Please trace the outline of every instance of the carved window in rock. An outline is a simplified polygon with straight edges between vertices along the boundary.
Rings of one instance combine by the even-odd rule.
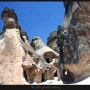
[[[42,74],[42,79],[41,80],[42,82],[46,81],[45,78],[45,73]]]
[[[46,52],[43,54],[44,58],[48,64],[49,63],[52,62],[52,58],[53,59],[57,56],[51,51],[47,51],[49,52]]]
[[[48,59],[45,60],[47,61],[45,62],[50,63],[50,60]]]

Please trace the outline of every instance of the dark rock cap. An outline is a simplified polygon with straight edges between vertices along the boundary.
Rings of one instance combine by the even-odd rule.
[[[2,20],[4,17],[11,17],[15,19],[17,22],[18,20],[17,16],[13,9],[9,9],[8,7],[5,7],[1,15]]]

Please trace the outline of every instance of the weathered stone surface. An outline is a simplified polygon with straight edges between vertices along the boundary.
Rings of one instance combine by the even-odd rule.
[[[31,44],[33,47],[35,51],[36,55],[40,57],[40,63],[42,68],[44,68],[43,72],[44,70],[43,76],[44,74],[44,78],[45,80],[52,79],[54,78],[54,74],[57,70],[58,72],[58,65],[57,64],[59,63],[59,57],[58,56],[60,55],[58,53],[53,50],[43,43],[41,39],[38,37],[34,37],[32,40]],[[55,59],[55,61],[57,57],[58,59],[57,60],[58,62],[56,63],[57,62],[52,60]],[[58,76],[59,78],[59,73]]]
[[[22,66],[24,70],[25,75],[26,73],[26,79],[29,83],[33,83],[35,78],[36,78],[36,74],[38,71],[36,63],[32,60],[34,59],[29,60],[31,59],[24,61],[22,65]],[[36,82],[37,82],[37,81],[36,80]]]
[[[46,81],[44,80],[49,80],[54,78],[54,74],[57,70],[58,71],[58,66],[59,60],[58,58],[59,54],[44,44],[40,38],[39,37],[35,37],[30,44],[29,39],[27,33],[23,30],[22,30],[20,25],[18,25],[18,21],[17,16],[14,12],[14,10],[7,8],[5,8],[1,15],[2,19],[4,22],[4,27],[1,33],[0,34],[0,65],[1,63],[0,70],[0,84],[5,85],[7,84],[12,85],[20,84],[22,85],[26,84],[30,84],[34,82],[40,83],[41,82]],[[58,73],[58,77],[60,77],[59,73]]]
[[[58,42],[58,45],[60,49],[60,61],[62,64],[62,69],[61,78],[64,83],[72,83],[80,81],[90,76],[90,67],[88,61],[89,63],[90,57],[90,28],[88,27],[90,22],[89,18],[90,16],[90,9],[89,5],[90,3],[88,0],[87,2],[85,1],[81,2],[83,1],[72,1],[74,2],[70,2],[66,3],[66,12],[64,22],[62,27],[60,31],[59,29],[58,38],[59,38]],[[64,73],[67,72],[67,74]],[[68,8],[67,6],[68,4]]]
[[[1,37],[0,40],[0,84],[6,85],[9,84],[15,85],[16,84],[23,84],[23,86],[26,82],[25,78],[23,76],[23,68],[21,67],[22,61],[22,59],[25,55],[24,49],[22,48],[22,44],[20,42],[20,35],[18,34],[19,32],[19,30],[14,28],[15,29],[6,29],[5,33],[0,36]]]
[[[85,2],[80,1],[76,1],[70,2],[64,1],[65,11],[65,17],[64,21],[63,26],[58,26],[58,30],[54,32],[51,32],[49,37],[48,38],[48,46],[44,44],[40,38],[35,36],[30,44],[29,39],[27,33],[23,30],[21,28],[19,24],[18,26],[18,20],[17,16],[14,11],[14,10],[6,8],[4,10],[1,15],[2,19],[4,22],[4,26],[2,31],[0,34],[0,84],[3,85],[9,84],[10,85],[22,84],[22,85],[26,84],[30,84],[34,82],[35,82],[39,83],[44,81],[47,80],[53,79],[54,77],[55,72],[57,71],[58,79],[59,81],[61,77],[62,82],[67,84],[70,83],[75,83],[84,79],[90,76],[90,19],[90,6],[89,8],[90,3],[89,1]],[[59,54],[56,52],[60,52]],[[59,50],[58,48],[59,46]]]
[[[12,9],[5,8],[3,12],[2,13],[2,19],[4,22],[4,27],[1,33],[0,34],[0,65],[1,63],[0,68],[0,84],[5,85],[7,84],[12,85],[20,84],[21,85],[28,84],[30,83],[26,82],[24,75],[23,69],[22,66],[23,61],[27,60],[31,61],[32,59],[30,55],[34,54],[33,53],[33,49],[29,47],[30,45],[28,41],[27,34],[23,31],[22,32],[24,32],[25,33],[23,36],[23,33],[21,33],[21,28],[18,24],[18,20],[16,15]],[[12,22],[10,21],[15,20],[11,23],[14,24],[16,25],[13,27],[12,28],[10,24],[10,28],[8,24]]]
[[[59,53],[59,49],[57,45],[57,41],[58,39],[57,35],[57,31],[52,31],[54,32],[50,32],[50,34],[47,40],[47,45],[51,48],[58,53]]]
[[[40,55],[38,56],[43,56],[44,53],[47,52],[51,51],[52,52],[57,56],[59,56],[59,54],[50,48],[46,45],[44,44],[46,43],[42,42],[43,41],[39,38],[41,37],[34,37],[32,40],[31,44],[32,46],[35,50],[36,54]]]

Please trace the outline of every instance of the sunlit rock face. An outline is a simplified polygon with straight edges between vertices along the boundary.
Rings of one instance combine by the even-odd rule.
[[[58,69],[59,63],[59,54],[45,44],[41,39],[41,38],[36,36],[36,37],[33,38],[31,44],[33,47],[35,51],[36,55],[38,55],[40,57],[40,61],[43,63],[42,66],[43,67],[44,65],[44,69],[46,66],[47,70],[46,68],[46,73],[44,74],[47,74],[46,78],[48,79],[46,80],[51,79],[54,77],[54,74],[57,70],[58,77],[59,79],[59,67]],[[51,71],[50,69],[51,67]]]
[[[57,56],[59,56],[59,54],[47,46],[41,39],[41,38],[36,36],[36,37],[33,38],[31,44],[35,50],[35,51],[38,55],[42,55],[42,57],[44,53],[47,52],[51,51],[52,52]]]
[[[1,33],[0,34],[0,65],[1,63],[0,68],[0,84],[3,85],[22,85],[29,84],[26,80],[24,76],[23,71],[22,65],[23,61],[27,60],[29,60],[27,59],[32,60],[31,56],[29,55],[32,55],[31,50],[33,49],[28,48],[29,44],[29,42],[27,42],[28,38],[27,40],[27,35],[24,35],[24,38],[23,35],[21,32],[21,28],[18,24],[18,20],[16,14],[15,15],[14,10],[6,8],[3,11],[1,17],[2,15],[2,19],[4,22],[4,27]]]
[[[62,79],[63,83],[67,84],[74,83],[78,82],[90,76],[90,6],[89,8],[90,2],[88,1],[77,1],[69,2],[65,1],[64,3],[65,9],[65,16],[63,26],[58,26],[57,31],[58,32],[51,32],[49,37],[48,38],[48,46],[42,41],[40,37],[34,37],[30,44],[27,33],[21,29],[20,25],[18,23],[18,19],[13,9],[5,8],[2,13],[1,17],[4,23],[4,26],[2,31],[0,34],[0,84],[3,85],[21,85],[30,84],[34,82],[35,82],[39,83],[44,81],[53,79],[56,72],[57,71],[58,80]]]
[[[23,60],[22,59],[25,55],[24,48],[23,50],[22,45],[19,39],[20,39],[20,37],[18,33],[16,33],[20,31],[19,30],[14,28],[15,29],[6,29],[4,34],[1,35],[0,42],[0,65],[1,63],[0,68],[0,84],[5,85],[11,85],[9,84],[13,85],[18,84],[23,84],[23,86],[26,82],[23,76],[23,68],[21,66]]]
[[[53,79],[54,78],[54,74],[57,70],[58,72],[59,57],[58,59],[59,54],[53,50],[43,43],[41,39],[38,37],[33,38],[32,42],[30,43],[27,33],[25,31],[21,29],[21,27],[18,23],[17,15],[15,14],[14,10],[7,8],[6,7],[3,11],[1,16],[4,23],[4,28],[3,28],[1,33],[0,34],[0,65],[1,63],[0,70],[0,84],[3,85],[21,85],[30,84],[34,82],[35,82],[39,83],[44,81]],[[60,78],[59,72],[58,75]]]
[[[62,54],[62,55],[60,54],[60,60],[63,66],[63,70],[69,72],[66,76],[64,72],[62,76],[61,74],[61,78],[64,83],[72,83],[80,81],[90,76],[90,64],[89,66],[90,58],[90,30],[89,26],[90,22],[90,8],[89,6],[90,2],[88,1],[74,1],[72,2],[64,2],[65,7],[66,11],[63,25],[59,31],[58,36],[59,40],[58,45],[60,49],[60,51]],[[71,77],[71,81],[69,80],[71,82],[68,82],[68,80],[65,80],[69,77],[70,80],[70,76]],[[73,76],[73,80],[72,78]]]

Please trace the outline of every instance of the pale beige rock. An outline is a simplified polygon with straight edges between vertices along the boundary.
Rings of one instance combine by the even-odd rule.
[[[20,39],[19,30],[15,28],[13,29],[6,29],[5,34],[4,32],[3,36],[0,40],[1,44],[0,42],[0,48],[1,46],[0,51],[0,65],[1,63],[0,68],[0,83],[5,85],[9,84],[7,85],[13,84],[11,85],[19,84],[23,84],[23,86],[26,82],[25,78],[23,76],[23,68],[21,67],[22,63],[22,57],[26,56],[25,55],[24,49],[23,49],[21,44],[20,41],[21,37]]]

